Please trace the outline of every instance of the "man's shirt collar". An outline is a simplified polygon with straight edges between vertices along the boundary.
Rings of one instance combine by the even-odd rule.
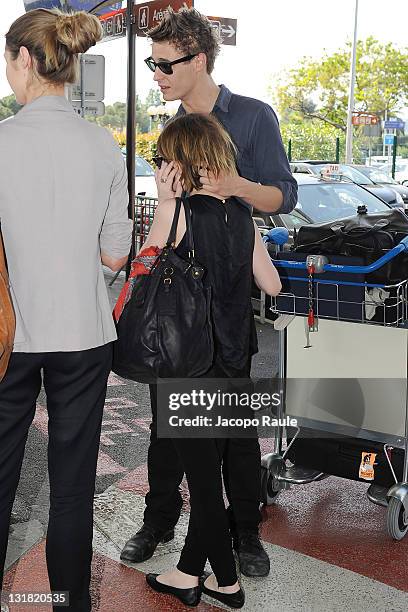
[[[231,91],[224,85],[220,85],[220,90],[216,101],[212,110],[218,109],[224,112],[228,112],[229,108],[229,105],[232,95]],[[178,116],[186,114],[186,111],[181,103],[176,115]]]
[[[220,91],[217,99],[214,106],[214,109],[217,108],[224,112],[228,112],[229,108],[229,104],[231,99],[232,94],[230,90],[224,85],[220,85]]]

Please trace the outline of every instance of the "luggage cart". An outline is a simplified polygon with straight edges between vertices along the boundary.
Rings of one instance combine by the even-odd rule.
[[[407,381],[408,347],[408,269],[406,279],[395,285],[369,285],[362,276],[376,271],[396,257],[408,252],[408,237],[371,265],[334,265],[323,256],[305,256],[305,261],[288,261],[291,255],[280,252],[280,259],[274,261],[283,281],[292,289],[275,297],[272,309],[280,316],[275,325],[279,330],[279,379],[281,402],[276,416],[280,419],[291,416],[297,420],[297,427],[291,431],[279,426],[274,429],[274,451],[262,457],[261,501],[268,505],[275,502],[280,492],[292,485],[310,483],[335,475],[370,483],[368,479],[361,477],[358,465],[354,465],[350,476],[290,463],[288,459],[293,444],[302,437],[302,432],[316,431],[321,439],[339,436],[341,440],[358,439],[363,447],[373,441],[381,446],[378,458],[393,485],[385,487],[372,482],[366,493],[371,502],[387,508],[387,532],[396,540],[402,539],[408,531],[408,404]],[[270,231],[264,239],[281,246],[287,239],[287,232],[281,228]],[[396,452],[404,458],[396,471],[394,456]],[[339,393],[332,393],[337,381]],[[304,276],[291,276],[300,270]],[[385,302],[378,298],[389,295]]]

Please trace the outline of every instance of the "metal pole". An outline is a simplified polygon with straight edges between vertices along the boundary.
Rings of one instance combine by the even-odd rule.
[[[340,138],[338,137],[336,137],[336,147],[335,160],[337,164],[339,163],[340,159]]]
[[[288,161],[291,162],[292,160],[292,139],[289,139],[288,146]]]
[[[356,59],[357,36],[358,4],[359,0],[355,0],[355,12],[354,35],[351,58],[350,73],[350,84],[348,106],[347,124],[346,141],[346,154],[345,161],[347,164],[352,162],[353,155],[352,154],[353,136],[352,115],[354,108],[354,93],[355,81]]]
[[[397,149],[397,137],[398,136],[394,135],[393,140],[393,145],[392,164],[392,177],[394,180],[395,176],[396,165]]]
[[[85,115],[85,100],[84,81],[85,59],[84,54],[80,54],[80,77],[81,99],[81,116],[84,117]]]
[[[383,155],[385,158],[386,153],[385,136],[387,132],[387,128],[385,128],[385,122],[387,121],[388,117],[388,110],[386,107],[384,115],[384,120],[383,139]]]
[[[135,101],[136,97],[135,90],[135,40],[133,24],[133,18],[134,0],[127,0],[127,33],[128,51],[127,74],[127,117],[126,140],[126,152],[128,176],[128,182],[129,200],[128,213],[129,217],[133,222],[132,244],[129,259],[126,268],[126,280],[129,276],[131,263],[135,256],[135,143],[135,127],[136,123],[135,110]]]

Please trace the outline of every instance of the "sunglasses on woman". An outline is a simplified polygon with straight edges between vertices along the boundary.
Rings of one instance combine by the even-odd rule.
[[[164,74],[169,75],[173,74],[172,66],[180,63],[189,61],[195,57],[198,53],[194,54],[191,54],[178,59],[173,61],[161,61],[157,62],[151,57],[144,60],[149,69],[153,72],[155,72],[156,68],[159,68]]]
[[[163,162],[166,161],[162,156],[157,155],[152,158],[152,160],[158,169],[160,169]]]

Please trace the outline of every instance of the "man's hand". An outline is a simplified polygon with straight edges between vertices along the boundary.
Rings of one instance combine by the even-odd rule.
[[[238,195],[239,186],[242,179],[237,175],[220,174],[218,178],[212,173],[208,173],[206,169],[202,168],[199,172],[200,176],[200,181],[204,190],[210,193],[213,193],[225,198]]]

